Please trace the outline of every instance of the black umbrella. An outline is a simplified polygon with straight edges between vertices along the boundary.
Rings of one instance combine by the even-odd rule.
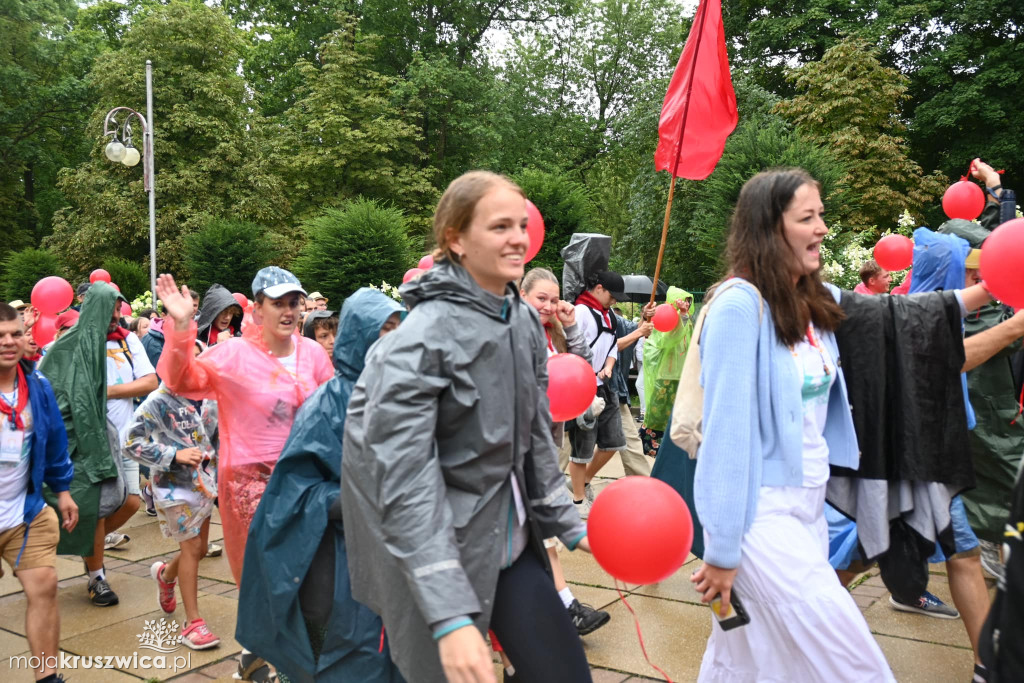
[[[644,275],[634,275],[623,275],[624,285],[625,301],[643,304],[649,301],[653,283],[652,278]],[[656,301],[665,301],[668,287],[667,284],[659,280],[657,288]]]

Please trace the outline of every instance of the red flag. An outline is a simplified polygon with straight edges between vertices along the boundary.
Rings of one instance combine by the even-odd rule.
[[[728,62],[720,0],[701,0],[690,33],[665,97],[659,124],[659,143],[655,153],[656,170],[674,170],[676,176],[694,180],[704,179],[713,171],[724,150],[726,139],[738,122],[736,101]]]

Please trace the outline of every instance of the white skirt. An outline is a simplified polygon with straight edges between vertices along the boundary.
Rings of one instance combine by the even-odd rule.
[[[828,560],[828,536],[824,510],[825,486],[813,488],[791,487],[761,487],[755,520],[742,539],[742,557],[733,586],[751,620],[749,624],[725,632],[714,622],[704,655],[698,680],[703,683],[777,682],[784,683],[859,681],[895,681],[887,662],[850,593],[840,583]]]

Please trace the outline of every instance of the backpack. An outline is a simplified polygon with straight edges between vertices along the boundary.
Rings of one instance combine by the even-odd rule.
[[[702,440],[702,424],[704,391],[700,381],[701,374],[700,339],[706,316],[715,298],[723,292],[736,285],[743,284],[753,289],[758,294],[759,310],[759,323],[763,315],[763,299],[758,289],[750,282],[737,278],[732,278],[719,286],[705,303],[698,314],[681,373],[678,389],[674,401],[670,431],[670,437],[673,442],[688,453],[691,459],[695,459]]]

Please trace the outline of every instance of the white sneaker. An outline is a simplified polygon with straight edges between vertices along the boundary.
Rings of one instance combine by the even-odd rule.
[[[991,576],[996,579],[1002,581],[1004,578],[1004,566],[1001,560],[999,546],[995,543],[984,540],[979,540],[981,551],[981,556],[980,558],[983,569]]]
[[[128,535],[117,532],[111,532],[105,536],[104,543],[104,549],[107,550],[115,549],[125,545],[130,541],[130,537]]]
[[[586,520],[589,516],[590,511],[592,505],[590,501],[585,497],[581,503],[574,503],[574,506],[578,512],[580,516],[581,520]]]

